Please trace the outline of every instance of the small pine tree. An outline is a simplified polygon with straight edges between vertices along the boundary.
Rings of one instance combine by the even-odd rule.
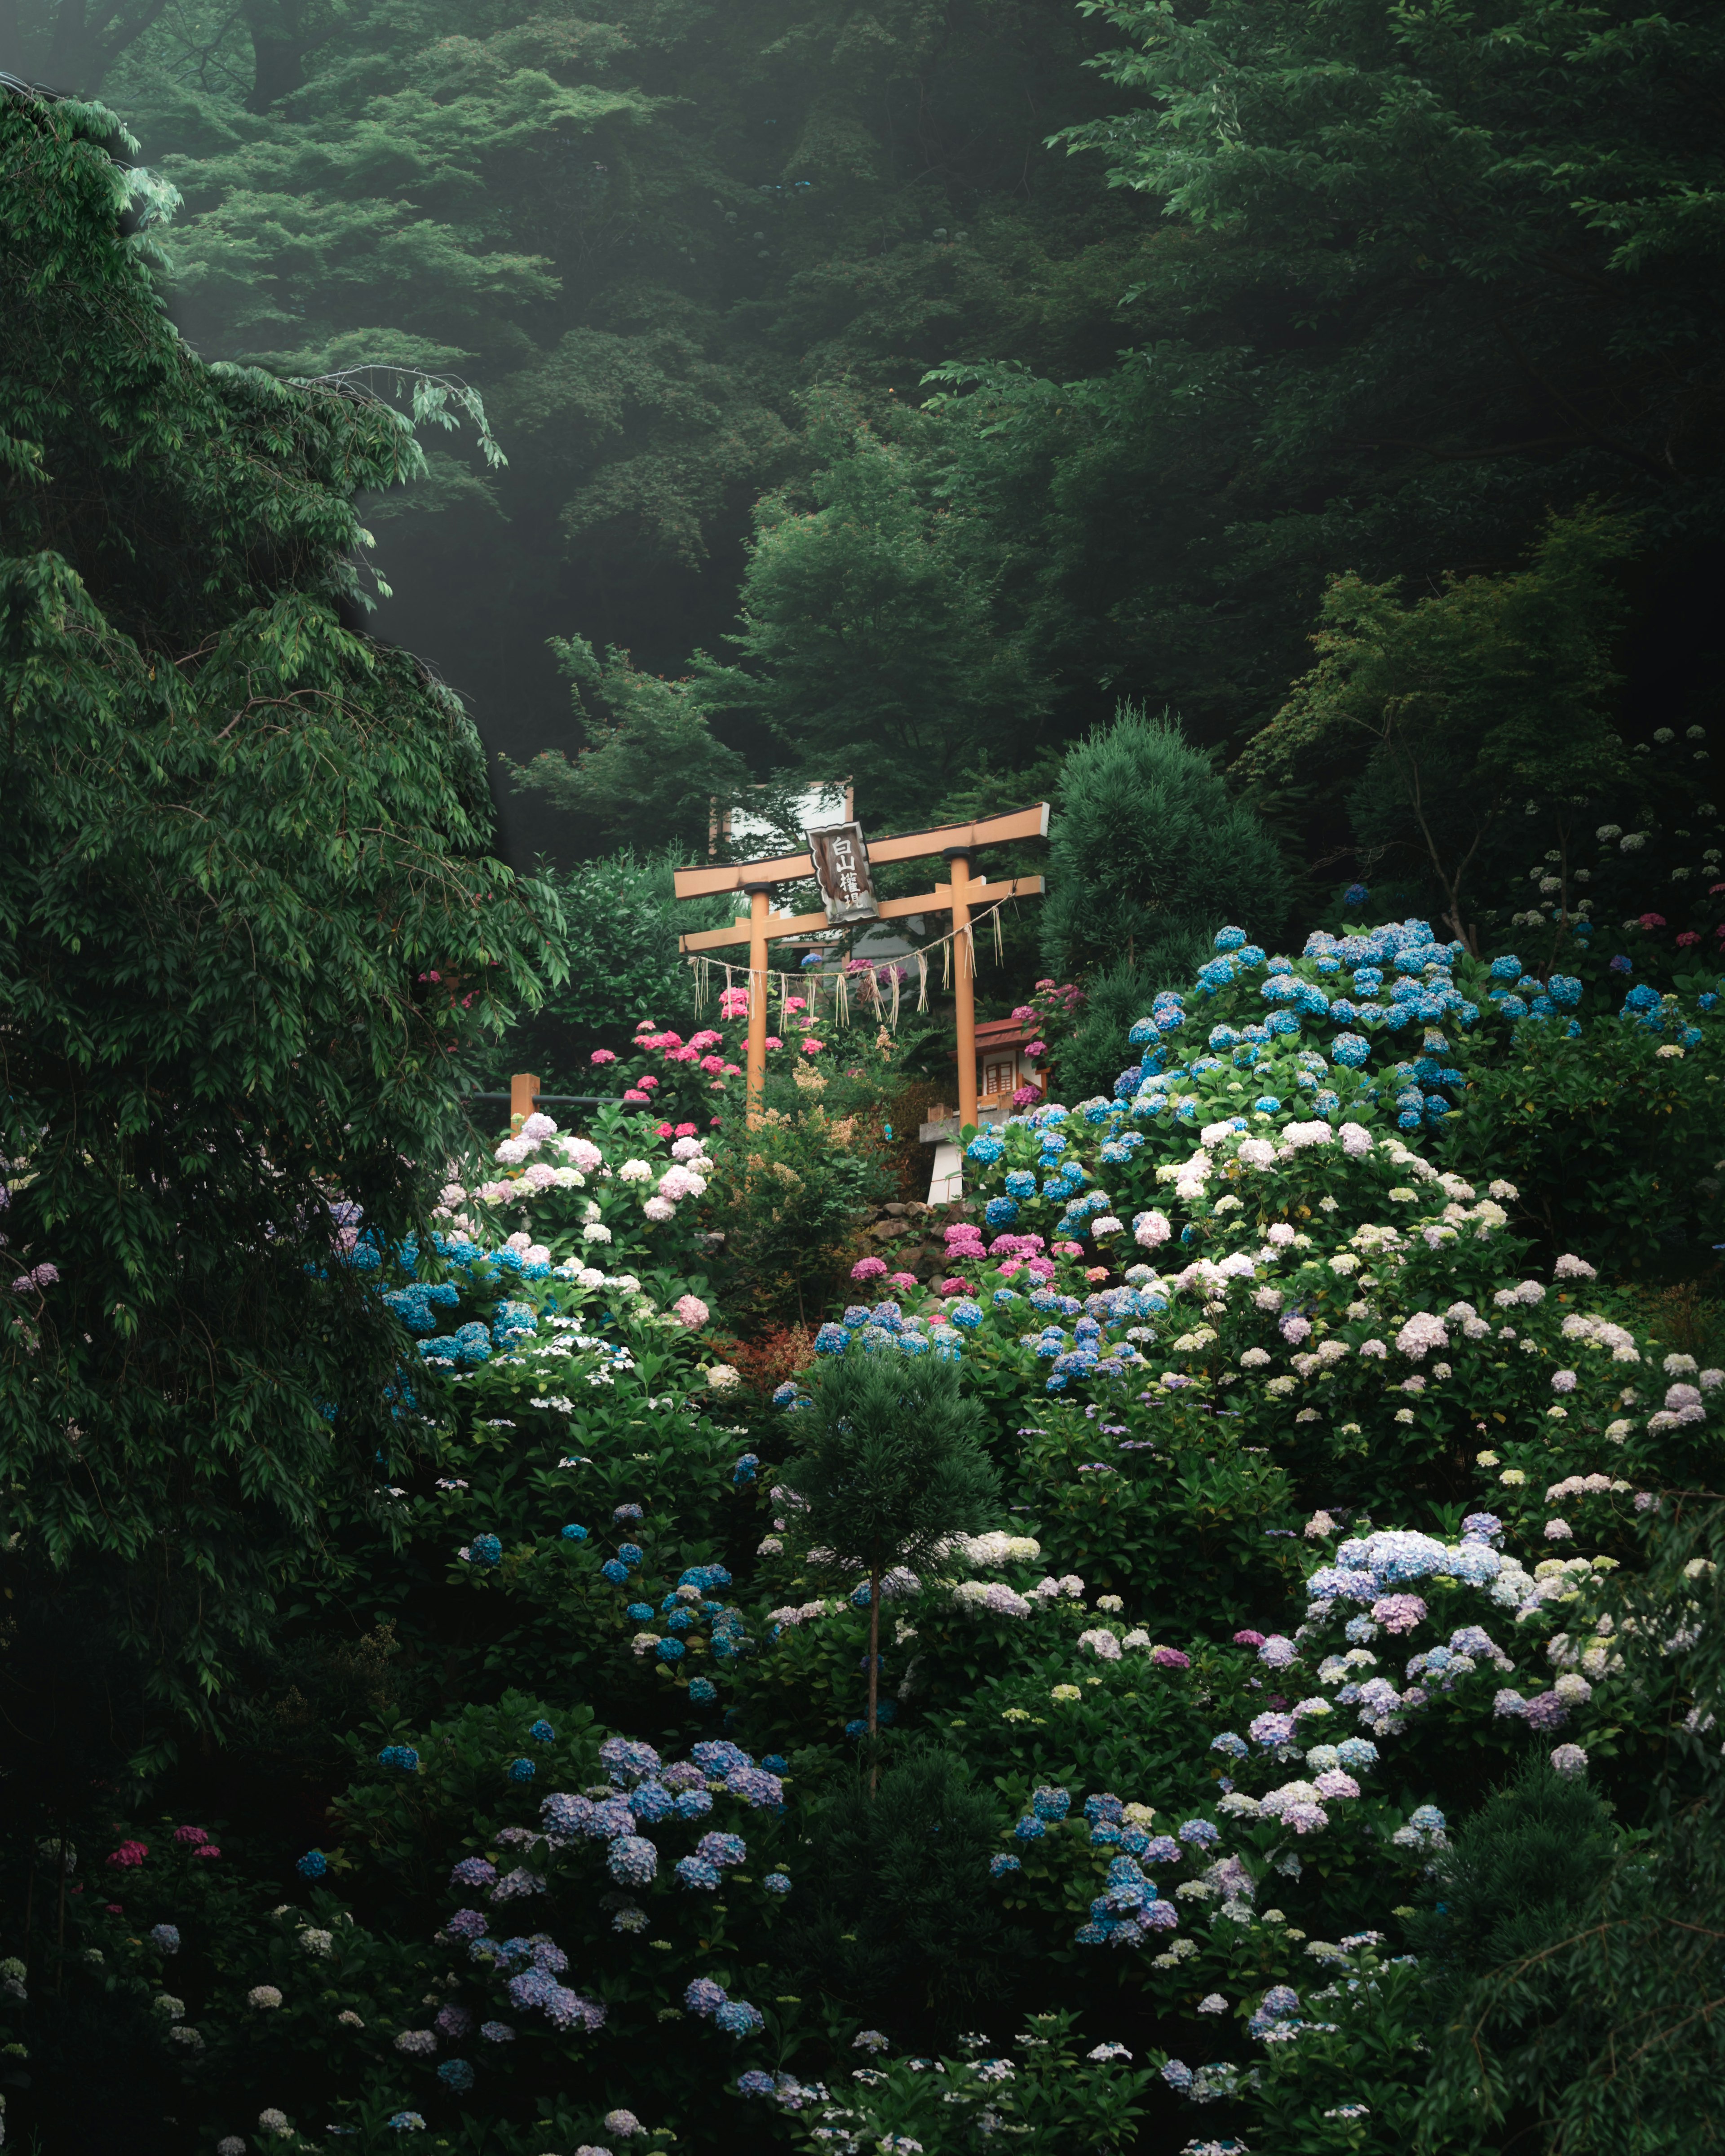
[[[823,1362],[808,1404],[797,1410],[800,1448],[783,1469],[783,1481],[804,1503],[803,1520],[810,1544],[828,1553],[830,1568],[866,1572],[870,1591],[867,1725],[871,1747],[877,1733],[880,1590],[882,1578],[895,1567],[924,1564],[945,1537],[983,1528],[999,1505],[999,1477],[981,1443],[984,1419],[980,1405],[961,1394],[958,1368],[940,1358],[884,1349]]]
[[[1286,906],[1286,875],[1276,843],[1250,807],[1233,799],[1207,757],[1189,742],[1172,713],[1153,717],[1132,703],[1122,703],[1113,722],[1073,747],[1061,771],[1050,850],[1050,896],[1044,910],[1044,953],[1049,968],[1062,977],[1124,961],[1153,971],[1165,962],[1184,967],[1196,937],[1208,938],[1224,922],[1236,921],[1260,936],[1273,932]]]
[[[1436,1904],[1411,1927],[1430,1989],[1433,2067],[1420,2104],[1420,2147],[1434,2149],[1543,2148],[1575,2156],[1645,2156],[1715,2145],[1725,2028],[1718,2002],[1718,1943],[1725,1933],[1725,1835],[1719,1831],[1717,1760],[1707,1758],[1697,1802],[1667,1817],[1660,1834],[1639,1849],[1618,1835],[1608,1804],[1579,1778],[1564,1777],[1536,1757],[1466,1825],[1435,1871]]]

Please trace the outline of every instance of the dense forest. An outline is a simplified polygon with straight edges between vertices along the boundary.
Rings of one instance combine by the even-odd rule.
[[[601,756],[578,785],[501,798],[516,864],[697,836],[696,793],[772,776],[855,773],[870,827],[931,820],[941,799],[1006,771],[1035,775],[1123,700],[1179,711],[1194,739],[1232,757],[1286,701],[1335,577],[1389,585],[1402,601],[1521,564],[1550,519],[1596,504],[1623,517],[1612,663],[1635,724],[1708,724],[1717,676],[1721,420],[1715,18],[1705,5],[1634,12],[1497,3],[1486,18],[1360,4],[1077,7],[1056,0],[518,7],[403,0],[15,0],[0,16],[0,65],[105,99],[179,205],[161,223],[176,324],[203,357],[398,391],[393,368],[471,383],[508,463],[434,435],[426,481],[371,506],[381,633],[423,654],[466,699],[494,753]],[[1314,763],[1294,778],[1290,826],[1320,860],[1356,837]],[[551,639],[612,654],[572,711]],[[668,737],[698,785],[644,777]],[[678,691],[644,703],[628,665]]]
[[[1700,0],[0,0],[0,2139],[34,2156],[1661,2156],[1716,2143],[1725,1913],[1725,822],[1717,781],[1725,509],[1725,14]],[[671,867],[794,844],[799,789],[845,779],[870,841],[1050,802],[1047,839],[979,847],[978,872],[1046,879],[966,940],[932,911],[777,947],[769,988],[684,963],[677,934],[730,923],[730,893],[674,901]],[[968,980],[1019,1059],[975,1123],[951,1115],[957,1000]],[[875,863],[901,911],[942,866]]]

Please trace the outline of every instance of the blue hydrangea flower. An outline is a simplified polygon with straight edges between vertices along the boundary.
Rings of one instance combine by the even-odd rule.
[[[728,2000],[717,2009],[713,2016],[715,2025],[739,2038],[757,2033],[764,2027],[764,2019],[757,2009],[746,2002]]]
[[[572,1522],[565,1525],[560,1532],[562,1539],[576,1542],[583,1542],[588,1538],[588,1532],[584,1526]]]
[[[990,1198],[984,1208],[984,1219],[988,1227],[999,1229],[1009,1229],[1015,1224],[1019,1217],[1019,1209],[1016,1199],[1009,1195]]]
[[[379,1765],[408,1774],[418,1772],[420,1756],[413,1747],[391,1745],[382,1749],[377,1756]]]
[[[1243,929],[1234,926],[1225,926],[1217,932],[1214,938],[1214,947],[1220,952],[1239,952],[1246,942],[1246,933]]]
[[[314,1849],[305,1853],[297,1861],[295,1868],[300,1876],[308,1880],[316,1879],[324,1876],[329,1869],[326,1857],[321,1850]],[[174,1944],[178,1945],[178,1933],[174,1933]],[[157,1931],[172,1928],[157,1927]]]
[[[704,1677],[697,1677],[691,1680],[688,1687],[688,1694],[691,1700],[701,1704],[710,1704],[717,1699],[716,1688],[711,1681]]]
[[[662,1662],[673,1663],[683,1658],[687,1650],[682,1640],[674,1638],[666,1638],[659,1641],[656,1651],[657,1658]]]
[[[470,1559],[472,1563],[485,1567],[496,1566],[501,1561],[502,1547],[499,1537],[492,1534],[482,1534],[474,1537],[470,1546]]]
[[[764,1890],[778,1897],[788,1895],[792,1890],[792,1881],[788,1876],[780,1871],[774,1871],[767,1875],[762,1881]]]
[[[601,1575],[614,1586],[627,1585],[630,1576],[629,1568],[615,1558],[606,1561],[601,1567]]]
[[[824,1355],[843,1355],[850,1336],[843,1325],[829,1322],[819,1327],[814,1345],[816,1353]]]
[[[983,1312],[978,1304],[966,1296],[951,1306],[947,1312],[947,1322],[965,1331],[973,1330],[982,1323]]]
[[[674,1868],[679,1885],[688,1890],[715,1892],[720,1882],[720,1873],[713,1864],[697,1856],[687,1856],[679,1860]]]
[[[1496,981],[1512,982],[1520,979],[1523,968],[1519,957],[1512,954],[1507,954],[1494,960],[1489,968],[1490,978]]]
[[[161,1953],[169,1955],[180,1950],[182,1941],[178,1928],[171,1923],[162,1922],[151,1927],[147,1937]],[[304,1876],[316,1876],[318,1873],[305,1872]],[[305,1859],[301,1859],[300,1867],[303,1873]],[[321,1856],[321,1852],[313,1851],[312,1855]]]
[[[758,1456],[752,1452],[745,1452],[738,1457],[733,1466],[732,1476],[733,1486],[739,1487],[754,1481],[759,1463]]]
[[[1016,1856],[1007,1853],[999,1853],[991,1857],[989,1865],[990,1876],[997,1879],[1011,1873],[1022,1871],[1021,1860]]]
[[[610,1841],[606,1861],[612,1876],[623,1885],[644,1887],[656,1876],[657,1851],[655,1843],[643,1836],[626,1833],[617,1836]]]
[[[475,2084],[475,2076],[473,2066],[465,2060],[455,2058],[441,2062],[437,2068],[438,2077],[454,2093],[462,2094],[470,2091]]]
[[[528,1735],[536,1741],[545,1743],[554,1741],[556,1732],[552,1725],[542,1717],[529,1727]]]
[[[1003,1157],[1005,1148],[1003,1142],[993,1131],[983,1131],[971,1141],[966,1147],[967,1157],[982,1164],[988,1165],[999,1161]]]
[[[1045,1835],[1046,1828],[1044,1820],[1034,1812],[1020,1818],[1017,1822],[1014,1830],[1015,1837],[1021,1841],[1032,1841],[1041,1839]]]
[[[533,1779],[536,1773],[536,1763],[530,1758],[523,1757],[511,1762],[506,1770],[508,1779],[516,1783],[525,1783]]]

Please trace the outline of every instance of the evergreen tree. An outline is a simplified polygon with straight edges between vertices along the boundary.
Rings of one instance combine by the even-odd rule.
[[[1178,720],[1125,704],[1113,721],[1070,752],[1061,772],[1050,847],[1050,896],[1044,908],[1044,955],[1050,968],[1065,975],[1122,961],[1153,970],[1159,965],[1186,968],[1195,935],[1204,937],[1225,921],[1236,921],[1259,934],[1272,933],[1286,906],[1285,877],[1277,849],[1248,805],[1233,800],[1209,758],[1189,742]]]
[[[875,1355],[859,1352],[821,1362],[809,1403],[797,1410],[797,1452],[783,1470],[784,1482],[803,1502],[802,1523],[830,1569],[866,1573],[870,1600],[867,1727],[871,1746],[877,1733],[881,1582],[895,1567],[915,1572],[950,1535],[979,1531],[998,1502],[999,1478],[982,1445],[986,1419],[978,1403],[963,1395],[957,1366],[937,1356],[884,1349]]]

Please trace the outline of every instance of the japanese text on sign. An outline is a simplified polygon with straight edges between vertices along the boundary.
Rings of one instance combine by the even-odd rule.
[[[829,920],[834,922],[872,919],[878,915],[878,904],[870,874],[866,845],[859,824],[849,823],[809,832],[810,850]]]

